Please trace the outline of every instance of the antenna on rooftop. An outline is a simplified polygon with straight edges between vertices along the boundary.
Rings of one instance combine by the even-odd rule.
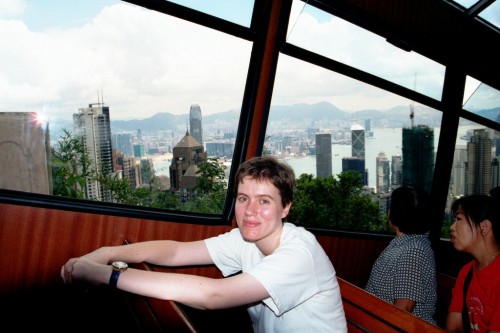
[[[412,103],[410,105],[410,122],[411,122],[410,126],[412,126],[409,128],[413,128],[414,126],[414,118],[415,114],[414,109],[414,103],[412,100]],[[416,78],[417,74],[415,73],[414,81],[414,85],[413,88],[415,92],[416,90]]]

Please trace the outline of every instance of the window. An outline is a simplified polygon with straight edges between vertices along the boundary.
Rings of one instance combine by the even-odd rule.
[[[221,214],[225,197],[226,167],[231,162],[252,45],[248,41],[171,16],[120,1],[30,1],[0,20],[0,84],[2,91],[1,107],[3,142],[0,153],[5,158],[0,175],[0,188],[110,203],[173,210],[197,211],[212,214]],[[200,208],[191,202],[213,187],[196,188],[201,167],[198,162],[208,159],[224,171],[219,173],[217,206]],[[248,2],[243,5],[248,26],[252,3]],[[227,5],[219,1],[211,9]]]
[[[357,231],[388,232],[386,217],[391,190],[404,184],[431,190],[433,170],[441,120],[441,112],[368,84],[281,54],[267,129],[265,151],[283,159],[293,167],[299,179],[299,200],[304,200],[305,193],[300,192],[301,174],[308,174],[317,179],[332,177],[339,180],[329,182],[331,189],[318,196],[316,191],[311,191],[311,200],[319,211],[326,210],[327,214],[308,213],[309,218],[295,222],[310,226],[330,227]],[[306,5],[301,9],[300,2],[295,2],[294,14],[299,17],[289,24],[288,42],[342,63],[371,73],[409,88],[415,89],[417,85],[417,71],[423,82],[418,84],[420,92],[439,99],[445,70],[431,61],[413,53],[404,52],[386,41],[336,17]],[[336,196],[336,193],[352,193],[342,188],[343,172],[354,171],[360,178],[359,191],[348,197]],[[295,208],[295,213],[304,216],[296,210],[307,209],[298,204]],[[312,187],[310,179],[304,179],[304,183]],[[363,215],[364,221],[359,221],[358,215]],[[295,218],[293,207],[291,219]],[[343,203],[337,206],[336,200]]]

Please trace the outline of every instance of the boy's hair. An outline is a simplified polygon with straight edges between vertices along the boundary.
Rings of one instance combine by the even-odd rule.
[[[262,157],[254,157],[242,163],[237,170],[235,177],[234,190],[236,195],[238,192],[238,187],[245,177],[250,177],[251,179],[263,182],[269,182],[277,188],[281,197],[283,207],[292,202],[295,188],[295,174],[292,168],[288,164],[280,162],[275,158],[271,156],[264,156]]]

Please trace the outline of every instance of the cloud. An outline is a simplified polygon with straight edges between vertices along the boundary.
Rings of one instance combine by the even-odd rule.
[[[0,111],[44,111],[52,118],[69,118],[81,108],[104,99],[113,119],[133,119],[149,117],[159,112],[169,112],[175,114],[188,114],[191,104],[199,104],[204,115],[241,108],[252,44],[231,36],[162,14],[123,2],[105,5],[94,1],[92,6],[100,5],[95,12],[84,12],[85,2],[62,8],[61,4],[51,7],[62,11],[47,10],[40,14],[41,5],[26,8],[24,1],[4,1],[0,6],[0,93]],[[440,100],[444,74],[443,67],[414,54],[399,50],[381,38],[308,6],[303,9],[299,1],[294,1],[288,41],[311,50],[403,85]],[[284,105],[327,101],[346,111],[366,109],[387,109],[397,105],[408,105],[410,101],[340,75],[280,54],[272,104]],[[45,25],[12,18],[24,11],[31,13],[30,20],[34,20],[33,12],[43,16]],[[75,9],[81,10],[81,17],[75,15]]]
[[[97,101],[101,91],[114,119],[126,119],[150,116],[158,112],[187,113],[192,103],[199,103],[206,114],[240,108],[251,48],[250,43],[234,38],[221,38],[221,33],[161,14],[126,4],[118,4],[106,7],[90,22],[80,27],[66,29],[55,27],[39,32],[31,31],[23,21],[0,20],[0,89],[2,93],[0,100],[2,111],[39,111],[43,109],[54,117],[69,117],[79,109]]]
[[[5,19],[17,17],[23,13],[26,7],[25,1],[21,0],[9,0],[7,1],[1,1],[0,4],[0,19]]]

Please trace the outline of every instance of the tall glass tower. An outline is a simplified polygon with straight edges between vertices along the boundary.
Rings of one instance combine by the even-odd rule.
[[[428,192],[431,191],[435,157],[434,148],[434,130],[424,125],[416,125],[418,126],[402,129],[402,185],[420,188]]]
[[[352,157],[356,157],[358,158],[365,159],[365,129],[360,125],[356,122],[355,121],[351,127],[351,133],[352,153]]]
[[[195,104],[193,104],[190,108],[190,134],[199,144],[203,146],[203,135],[202,118],[201,109],[199,105]]]

